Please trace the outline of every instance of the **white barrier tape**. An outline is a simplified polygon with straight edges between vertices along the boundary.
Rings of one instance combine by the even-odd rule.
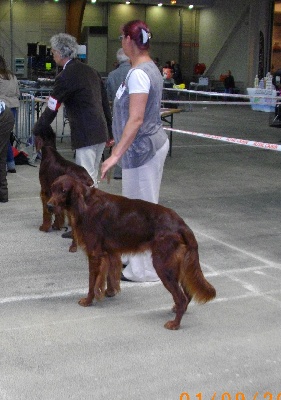
[[[169,131],[181,133],[189,135],[197,136],[215,140],[223,141],[234,144],[244,145],[263,149],[270,150],[281,151],[281,145],[276,144],[259,142],[242,139],[232,138],[215,135],[186,131],[176,129],[167,127],[164,127],[164,129]]]
[[[201,100],[203,101],[189,100],[161,100],[162,103],[177,104],[202,104],[209,105],[207,104],[214,105],[246,105],[248,106],[252,104],[249,102],[237,102],[231,101],[226,102],[218,101],[211,101],[205,100],[207,101]],[[259,103],[259,105],[267,105],[267,103]]]
[[[279,99],[280,101],[280,96],[276,96],[272,97],[270,93],[260,94],[249,95],[235,94],[217,92],[201,91],[192,90],[184,89],[164,88],[163,89],[163,90],[168,91],[180,92],[184,93],[199,94],[210,96],[224,97],[249,98],[262,98]]]

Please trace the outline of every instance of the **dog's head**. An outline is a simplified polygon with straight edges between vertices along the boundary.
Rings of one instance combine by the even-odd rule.
[[[36,135],[35,138],[35,146],[37,151],[40,151],[43,146],[50,146],[54,148],[56,148],[56,135],[52,127],[49,125],[48,127],[44,129],[45,130],[39,133],[41,134]]]
[[[85,189],[83,184],[77,180],[68,175],[62,175],[56,179],[53,183],[51,187],[51,197],[47,204],[48,211],[52,213],[60,213],[64,209],[68,209],[78,203],[80,199],[84,200],[84,193]]]

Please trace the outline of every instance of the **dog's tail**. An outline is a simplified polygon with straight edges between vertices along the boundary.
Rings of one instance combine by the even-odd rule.
[[[182,236],[185,243],[180,271],[180,282],[182,286],[186,291],[196,302],[201,303],[205,303],[213,299],[216,295],[216,291],[214,287],[208,282],[204,276],[199,263],[198,245],[194,235],[192,231],[188,228],[182,231]]]

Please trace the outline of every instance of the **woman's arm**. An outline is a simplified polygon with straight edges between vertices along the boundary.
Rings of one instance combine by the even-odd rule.
[[[143,122],[145,111],[146,106],[148,98],[148,93],[134,93],[130,94],[129,109],[129,117],[122,134],[120,142],[113,148],[111,156],[102,163],[101,170],[101,179],[104,179],[108,170],[115,165],[122,156],[133,142],[135,138],[137,133]]]

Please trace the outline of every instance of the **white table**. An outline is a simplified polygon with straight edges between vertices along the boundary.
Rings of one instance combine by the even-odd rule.
[[[258,111],[269,112],[273,112],[275,111],[276,99],[276,90],[270,89],[251,88],[247,88],[247,92],[250,97],[250,101],[252,110]],[[264,97],[259,97],[261,96],[266,96]]]

